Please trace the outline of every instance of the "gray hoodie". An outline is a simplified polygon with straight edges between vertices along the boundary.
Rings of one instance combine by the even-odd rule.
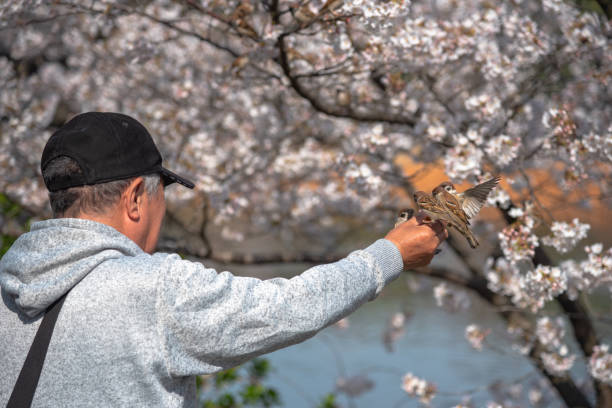
[[[402,271],[402,260],[398,248],[382,238],[364,250],[355,251],[346,258],[332,264],[316,266],[291,279],[276,278],[264,281],[253,278],[234,276],[228,272],[219,273],[199,263],[183,260],[176,254],[147,254],[128,238],[109,226],[83,219],[52,219],[32,224],[30,232],[22,235],[0,261],[0,281],[2,301],[0,307],[0,407],[5,406],[46,308],[66,292],[70,291],[58,318],[33,403],[33,407],[102,407],[113,406],[136,407],[196,407],[195,375],[213,373],[242,363],[256,356],[305,340],[375,297],[383,287]]]

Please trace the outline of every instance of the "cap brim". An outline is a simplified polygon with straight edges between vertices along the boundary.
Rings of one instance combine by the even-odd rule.
[[[163,181],[164,187],[173,183],[178,183],[190,189],[194,189],[195,185],[194,183],[162,167],[161,172],[162,179]]]

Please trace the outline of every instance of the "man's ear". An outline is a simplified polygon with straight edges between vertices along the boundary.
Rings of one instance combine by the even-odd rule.
[[[128,218],[133,221],[139,221],[142,216],[142,207],[144,198],[145,188],[144,178],[138,177],[131,182],[122,195],[122,202],[126,211]]]

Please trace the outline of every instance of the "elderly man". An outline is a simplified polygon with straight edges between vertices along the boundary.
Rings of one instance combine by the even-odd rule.
[[[91,112],[76,116],[50,137],[42,156],[41,168],[55,218],[32,224],[31,231],[21,236],[0,261],[0,281],[2,300],[0,307],[0,406],[77,407],[126,406],[196,407],[195,375],[217,372],[244,362],[256,356],[303,341],[375,297],[385,285],[397,277],[402,269],[426,265],[447,233],[442,225],[420,225],[413,219],[391,230],[387,236],[335,263],[316,266],[291,279],[262,280],[217,272],[199,263],[183,260],[176,254],[154,253],[165,210],[164,187],[174,182],[193,189],[193,183],[161,166],[161,157],[146,129],[134,119],[123,114]]]

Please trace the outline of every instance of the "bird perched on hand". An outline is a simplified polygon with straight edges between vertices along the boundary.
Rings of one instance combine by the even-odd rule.
[[[462,193],[458,193],[451,182],[446,181],[442,183],[432,191],[433,198],[450,213],[456,222],[453,226],[461,233],[465,236],[472,248],[476,248],[479,244],[475,237],[469,229],[470,221],[480,210],[486,201],[487,197],[490,192],[500,181],[500,177],[495,177],[469,189]]]
[[[468,220],[474,217],[480,210],[486,201],[489,193],[494,189],[501,179],[498,175],[461,193],[457,193],[456,189],[452,183],[448,181],[442,182],[436,189],[441,188],[455,198],[461,209],[465,214]],[[447,197],[446,193],[443,197]]]
[[[401,211],[395,223],[394,228],[402,224],[411,219],[414,215],[414,210],[409,208]],[[441,252],[441,249],[437,248],[434,252],[434,254],[437,254]]]
[[[469,229],[468,224],[462,217],[445,206],[443,202],[439,201],[433,196],[421,191],[417,191],[414,195],[415,202],[422,212],[433,221],[442,220],[446,222],[448,226],[454,228],[465,236],[472,248],[476,248],[478,243],[475,237]],[[423,221],[426,223],[430,221]]]
[[[433,196],[421,191],[416,191],[413,196],[414,201],[417,206],[419,211],[426,216],[424,223],[432,223],[438,220],[443,220],[450,224],[454,221],[452,214],[447,211],[445,207],[438,202]]]
[[[414,210],[409,208],[410,209],[405,209],[401,211],[395,223],[394,227],[396,227],[401,224],[409,220],[414,214]]]

